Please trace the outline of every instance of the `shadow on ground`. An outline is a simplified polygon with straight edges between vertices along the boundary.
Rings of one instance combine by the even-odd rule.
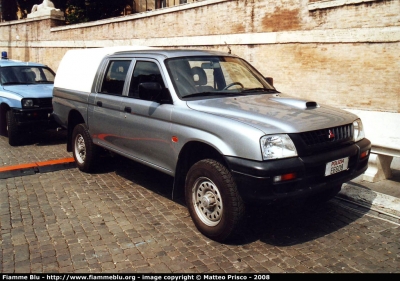
[[[38,146],[45,146],[56,145],[65,143],[66,145],[67,137],[67,131],[65,130],[58,131],[54,130],[48,130],[50,131],[45,131],[39,134],[32,134],[27,140],[27,144],[35,144]]]
[[[330,202],[318,204],[318,202],[297,202],[297,204],[264,206],[256,205],[247,205],[244,221],[235,237],[228,240],[224,243],[235,245],[245,245],[259,240],[269,245],[282,246],[287,246],[299,244],[333,233],[360,218],[371,208],[369,206],[356,212],[349,211],[341,205],[330,201]],[[167,175],[156,170],[123,157],[116,155],[113,158],[105,154],[99,162],[98,168],[96,174],[110,173],[114,172],[118,175],[166,198],[171,199],[173,187],[173,177]],[[35,136],[29,145],[28,141],[26,145],[47,146],[66,143],[66,131],[49,131]],[[184,205],[182,198],[174,201],[179,204]]]
[[[48,131],[34,132],[28,132],[24,135],[23,136],[23,140],[19,146],[29,146],[33,145],[42,146],[48,146],[61,144],[66,143],[67,137],[67,131],[65,130],[58,131],[54,130],[46,130]],[[1,136],[6,137],[8,143],[8,138],[7,135],[1,134]]]
[[[234,245],[245,245],[259,240],[267,244],[278,246],[289,246],[304,243],[335,232],[360,218],[370,208],[365,208],[356,213],[350,211],[342,206],[331,201],[324,203],[312,202],[299,202],[295,204],[262,206],[258,205],[247,205],[244,221],[235,237],[228,240],[224,243]],[[160,195],[171,200],[173,185],[173,178],[165,174],[153,169],[120,156],[116,156],[112,158],[107,158],[106,163],[99,172],[100,173],[113,171],[120,176]],[[181,198],[174,201],[180,205],[185,205]]]

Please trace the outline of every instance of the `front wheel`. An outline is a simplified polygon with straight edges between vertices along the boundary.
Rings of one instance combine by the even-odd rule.
[[[79,124],[74,127],[72,137],[73,155],[77,166],[81,171],[86,172],[90,172],[94,170],[97,161],[98,155],[98,148],[93,142],[91,138],[88,130],[85,124]]]
[[[198,230],[206,236],[216,241],[223,241],[232,235],[237,228],[244,214],[244,205],[237,189],[235,182],[230,173],[224,165],[212,159],[206,159],[198,162],[191,167],[186,177],[185,190],[185,197],[189,212]]]
[[[6,128],[10,145],[13,146],[21,145],[22,141],[20,129],[13,113],[11,109],[6,112],[6,124],[7,124]]]
[[[8,133],[7,132],[7,124],[6,109],[1,106],[0,107],[0,135],[5,136],[7,137]]]

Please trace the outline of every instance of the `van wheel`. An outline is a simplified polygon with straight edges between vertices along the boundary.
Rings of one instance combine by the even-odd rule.
[[[6,122],[7,126],[6,128],[10,145],[13,146],[21,145],[22,141],[20,130],[17,123],[15,119],[14,113],[10,110],[8,110],[6,114]]]
[[[189,212],[198,230],[206,236],[216,241],[221,241],[225,240],[233,234],[237,228],[244,214],[244,205],[240,196],[237,190],[236,184],[227,168],[217,161],[210,159],[206,159],[198,162],[191,167],[187,174],[185,186],[185,197]]]
[[[95,165],[98,158],[98,148],[93,142],[91,138],[87,128],[85,124],[79,124],[75,126],[72,136],[73,145],[72,143],[73,150],[73,154],[76,164],[79,169],[84,172],[90,172],[94,170]]]

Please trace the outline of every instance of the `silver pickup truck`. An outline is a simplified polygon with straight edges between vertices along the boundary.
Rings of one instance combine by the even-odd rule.
[[[245,203],[254,201],[266,204],[290,200],[301,200],[313,197],[320,201],[330,199],[340,191],[342,184],[362,174],[367,168],[371,142],[365,138],[361,120],[351,113],[317,103],[282,94],[273,87],[271,78],[266,78],[246,61],[234,55],[219,52],[198,50],[171,50],[136,47],[116,47],[67,51],[58,69],[53,92],[53,106],[55,120],[68,130],[67,150],[73,152],[78,167],[81,171],[89,172],[95,169],[100,147],[152,167],[174,177],[174,197],[183,195],[192,218],[200,232],[217,241],[223,241],[235,232],[243,216]]]

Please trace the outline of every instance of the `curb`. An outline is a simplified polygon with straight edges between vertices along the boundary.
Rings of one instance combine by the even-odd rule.
[[[22,176],[31,175],[38,173],[44,173],[73,168],[76,167],[74,158],[70,157],[72,158],[67,158],[47,161],[24,164],[9,166],[0,167],[0,179],[4,179]]]
[[[350,201],[362,206],[373,210],[379,213],[393,217],[400,220],[400,199],[392,196],[373,191],[373,190],[357,186],[347,183],[343,184],[340,192],[337,197]]]

